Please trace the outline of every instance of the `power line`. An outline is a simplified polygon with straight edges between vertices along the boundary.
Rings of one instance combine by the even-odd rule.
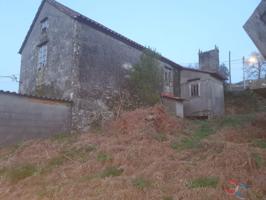
[[[10,81],[18,82],[19,84],[19,80],[17,76],[13,74],[14,75],[0,75],[0,78],[7,78],[12,80]]]

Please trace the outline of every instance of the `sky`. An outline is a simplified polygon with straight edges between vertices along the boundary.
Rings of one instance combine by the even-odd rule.
[[[163,0],[135,0],[133,1],[125,0],[57,0],[65,5],[131,39],[145,46],[151,47],[164,56],[184,66],[192,65],[198,62],[198,50],[206,51],[212,49],[217,45],[220,51],[220,63],[224,63],[228,66],[228,52],[231,51],[232,56],[232,82],[237,82],[242,80],[242,56],[248,57],[253,52],[258,50],[243,29],[244,24],[258,5],[261,0]],[[18,91],[18,83],[2,76],[6,76],[15,75],[19,77],[20,69],[20,56],[18,52],[40,4],[42,0],[0,0],[0,86],[0,90]]]

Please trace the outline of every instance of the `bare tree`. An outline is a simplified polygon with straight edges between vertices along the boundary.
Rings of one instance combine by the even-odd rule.
[[[257,52],[252,52],[250,56],[246,61],[246,72],[248,79],[259,79],[266,78],[266,61],[261,54]]]

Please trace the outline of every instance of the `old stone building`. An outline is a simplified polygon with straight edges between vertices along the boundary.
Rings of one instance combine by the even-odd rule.
[[[139,61],[141,55],[146,48],[139,44],[125,37],[53,0],[43,0],[34,19],[20,50],[21,58],[20,93],[61,98],[67,98],[73,100],[72,117],[73,129],[84,130],[90,127],[91,122],[95,120],[100,115],[104,118],[110,118],[113,114],[112,107],[113,99],[117,97],[127,77],[128,71],[133,65]],[[159,59],[161,69],[163,70],[164,82],[164,93],[168,96],[184,98],[184,116],[214,116],[223,114],[223,77],[217,73],[212,71],[207,71],[185,68],[162,56]]]
[[[247,32],[249,36],[257,47],[265,59],[266,57],[266,0],[262,0],[254,12],[245,24],[244,27],[245,31]]]

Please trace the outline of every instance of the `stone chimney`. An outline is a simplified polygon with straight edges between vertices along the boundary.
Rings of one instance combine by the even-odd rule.
[[[202,52],[203,51],[199,50],[199,69],[204,71],[215,72],[219,72],[219,50],[217,46],[214,46],[216,47],[212,50],[208,50],[210,51]]]

